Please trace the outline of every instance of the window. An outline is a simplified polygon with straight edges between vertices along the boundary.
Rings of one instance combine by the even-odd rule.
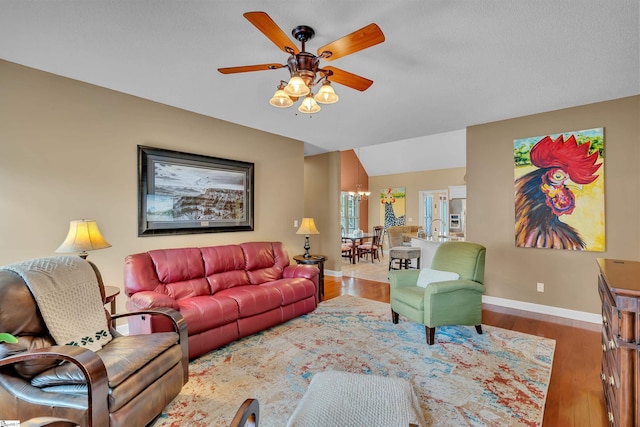
[[[421,212],[420,219],[420,223],[423,227],[427,236],[440,235],[448,235],[448,196],[446,190],[436,190],[434,191],[420,191],[420,197],[421,201],[420,208]]]
[[[350,234],[360,229],[359,228],[360,203],[356,201],[346,192],[341,192],[341,224],[343,233]]]
[[[431,236],[432,234],[433,212],[433,194],[429,194],[425,195],[424,202],[424,211],[425,213],[423,222],[426,235]]]

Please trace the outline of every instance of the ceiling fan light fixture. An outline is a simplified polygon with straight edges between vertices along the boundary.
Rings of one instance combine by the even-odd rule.
[[[293,97],[301,97],[305,96],[311,92],[309,88],[301,77],[297,75],[291,77],[288,83],[284,89],[284,91],[288,96]]]
[[[315,113],[321,109],[318,103],[327,104],[335,103],[339,99],[329,82],[329,78],[336,83],[361,91],[367,90],[373,83],[373,81],[334,67],[321,67],[320,60],[331,61],[369,48],[385,41],[385,36],[376,24],[372,23],[319,48],[316,55],[306,51],[306,43],[315,37],[315,30],[307,25],[300,25],[294,28],[291,33],[295,39],[302,44],[300,49],[265,11],[244,12],[243,16],[281,50],[289,55],[286,64],[274,63],[217,68],[221,74],[232,74],[286,68],[290,76],[289,82],[282,81],[277,91],[269,101],[272,106],[285,109],[302,98],[303,104],[299,106],[299,111],[308,114]],[[323,81],[315,99],[310,89]]]
[[[298,109],[301,112],[307,114],[312,114],[318,112],[321,108],[316,102],[314,98],[312,93],[309,93],[304,99]]]
[[[336,103],[339,99],[333,88],[330,83],[327,79],[322,85],[318,92],[315,96],[315,100],[320,103],[325,104],[331,104]]]
[[[294,101],[287,95],[283,89],[283,86],[281,85],[270,100],[269,103],[273,106],[279,108],[286,108],[292,106]]]

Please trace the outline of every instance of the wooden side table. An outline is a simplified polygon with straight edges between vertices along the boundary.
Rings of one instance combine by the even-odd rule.
[[[318,283],[318,300],[321,301],[324,294],[324,263],[328,258],[323,255],[318,255],[312,254],[310,257],[306,258],[302,255],[297,255],[293,257],[297,264],[313,265],[317,265],[319,270]]]
[[[111,314],[116,314],[116,298],[118,294],[119,296],[120,290],[118,287],[112,286],[106,286],[104,287],[105,291],[105,305],[110,302],[110,310]]]

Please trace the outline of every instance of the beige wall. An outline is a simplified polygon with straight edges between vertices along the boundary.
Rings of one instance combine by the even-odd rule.
[[[0,204],[2,211],[0,226],[0,265],[41,256],[51,256],[65,237],[70,219],[95,219],[112,247],[90,253],[89,258],[98,265],[107,284],[122,287],[123,259],[128,254],[158,248],[215,245],[259,240],[284,242],[291,256],[299,252],[303,244],[292,223],[304,215],[304,201],[300,196],[304,191],[304,158],[302,142],[262,132],[3,61],[0,61]],[[137,237],[137,144],[255,163],[255,228],[253,232],[216,233],[152,237]],[[123,295],[118,298],[119,308],[125,309]]]
[[[636,260],[640,260],[640,96],[636,96],[476,126],[467,127],[467,235],[469,240],[481,243],[487,247],[486,276],[487,295],[497,297],[594,313],[600,312],[597,288],[597,275],[596,258],[603,257]],[[513,139],[597,127],[604,127],[605,170],[606,252],[580,252],[514,247],[514,196]],[[536,292],[536,282],[545,282],[545,293]]]
[[[391,187],[406,187],[406,207],[407,225],[419,225],[419,217],[420,213],[419,204],[419,192],[431,190],[446,190],[451,186],[465,184],[464,179],[466,168],[451,168],[449,169],[443,169],[399,174],[376,176],[369,177],[369,187],[372,193],[369,203],[369,226],[371,230],[377,225],[383,225],[380,219],[380,213],[381,207],[379,195],[382,190]]]
[[[325,267],[327,270],[340,271],[341,267],[340,224],[340,177],[341,157],[340,152],[332,152],[324,154],[304,157],[305,199],[304,208],[305,216],[314,218],[317,227],[320,234],[310,236],[311,253],[324,255],[328,257]],[[300,253],[303,253],[304,238],[300,235]]]
[[[329,153],[304,159],[302,143],[13,64],[0,60],[0,204],[3,214],[0,223],[0,265],[25,259],[52,255],[66,235],[69,219],[96,219],[113,248],[92,252],[89,257],[99,266],[107,283],[121,287],[123,258],[128,254],[156,248],[214,245],[256,240],[283,240],[291,256],[301,252],[305,237],[296,235],[293,220],[314,215],[321,235],[311,237],[312,251],[330,256],[329,270],[340,270],[336,244],[339,234],[340,153]],[[487,245],[487,295],[595,313],[600,311],[596,287],[596,257],[640,260],[640,124],[640,97],[636,96],[467,128],[467,167],[394,175],[370,177],[369,229],[380,223],[378,192],[387,187],[407,187],[406,214],[418,225],[418,192],[462,184],[467,173],[467,239]],[[513,238],[513,140],[520,137],[599,127],[605,127],[607,252],[601,253],[515,248]],[[255,232],[201,234],[157,237],[137,237],[136,145],[140,144],[256,163]],[[535,292],[535,282],[545,282],[546,292]],[[120,295],[118,303],[122,309],[125,298]]]

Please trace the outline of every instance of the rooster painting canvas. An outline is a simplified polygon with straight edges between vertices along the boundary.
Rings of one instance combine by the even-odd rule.
[[[546,248],[576,250],[604,251],[604,217],[603,152],[602,128],[553,135],[514,140],[515,177],[515,240],[518,247]]]

